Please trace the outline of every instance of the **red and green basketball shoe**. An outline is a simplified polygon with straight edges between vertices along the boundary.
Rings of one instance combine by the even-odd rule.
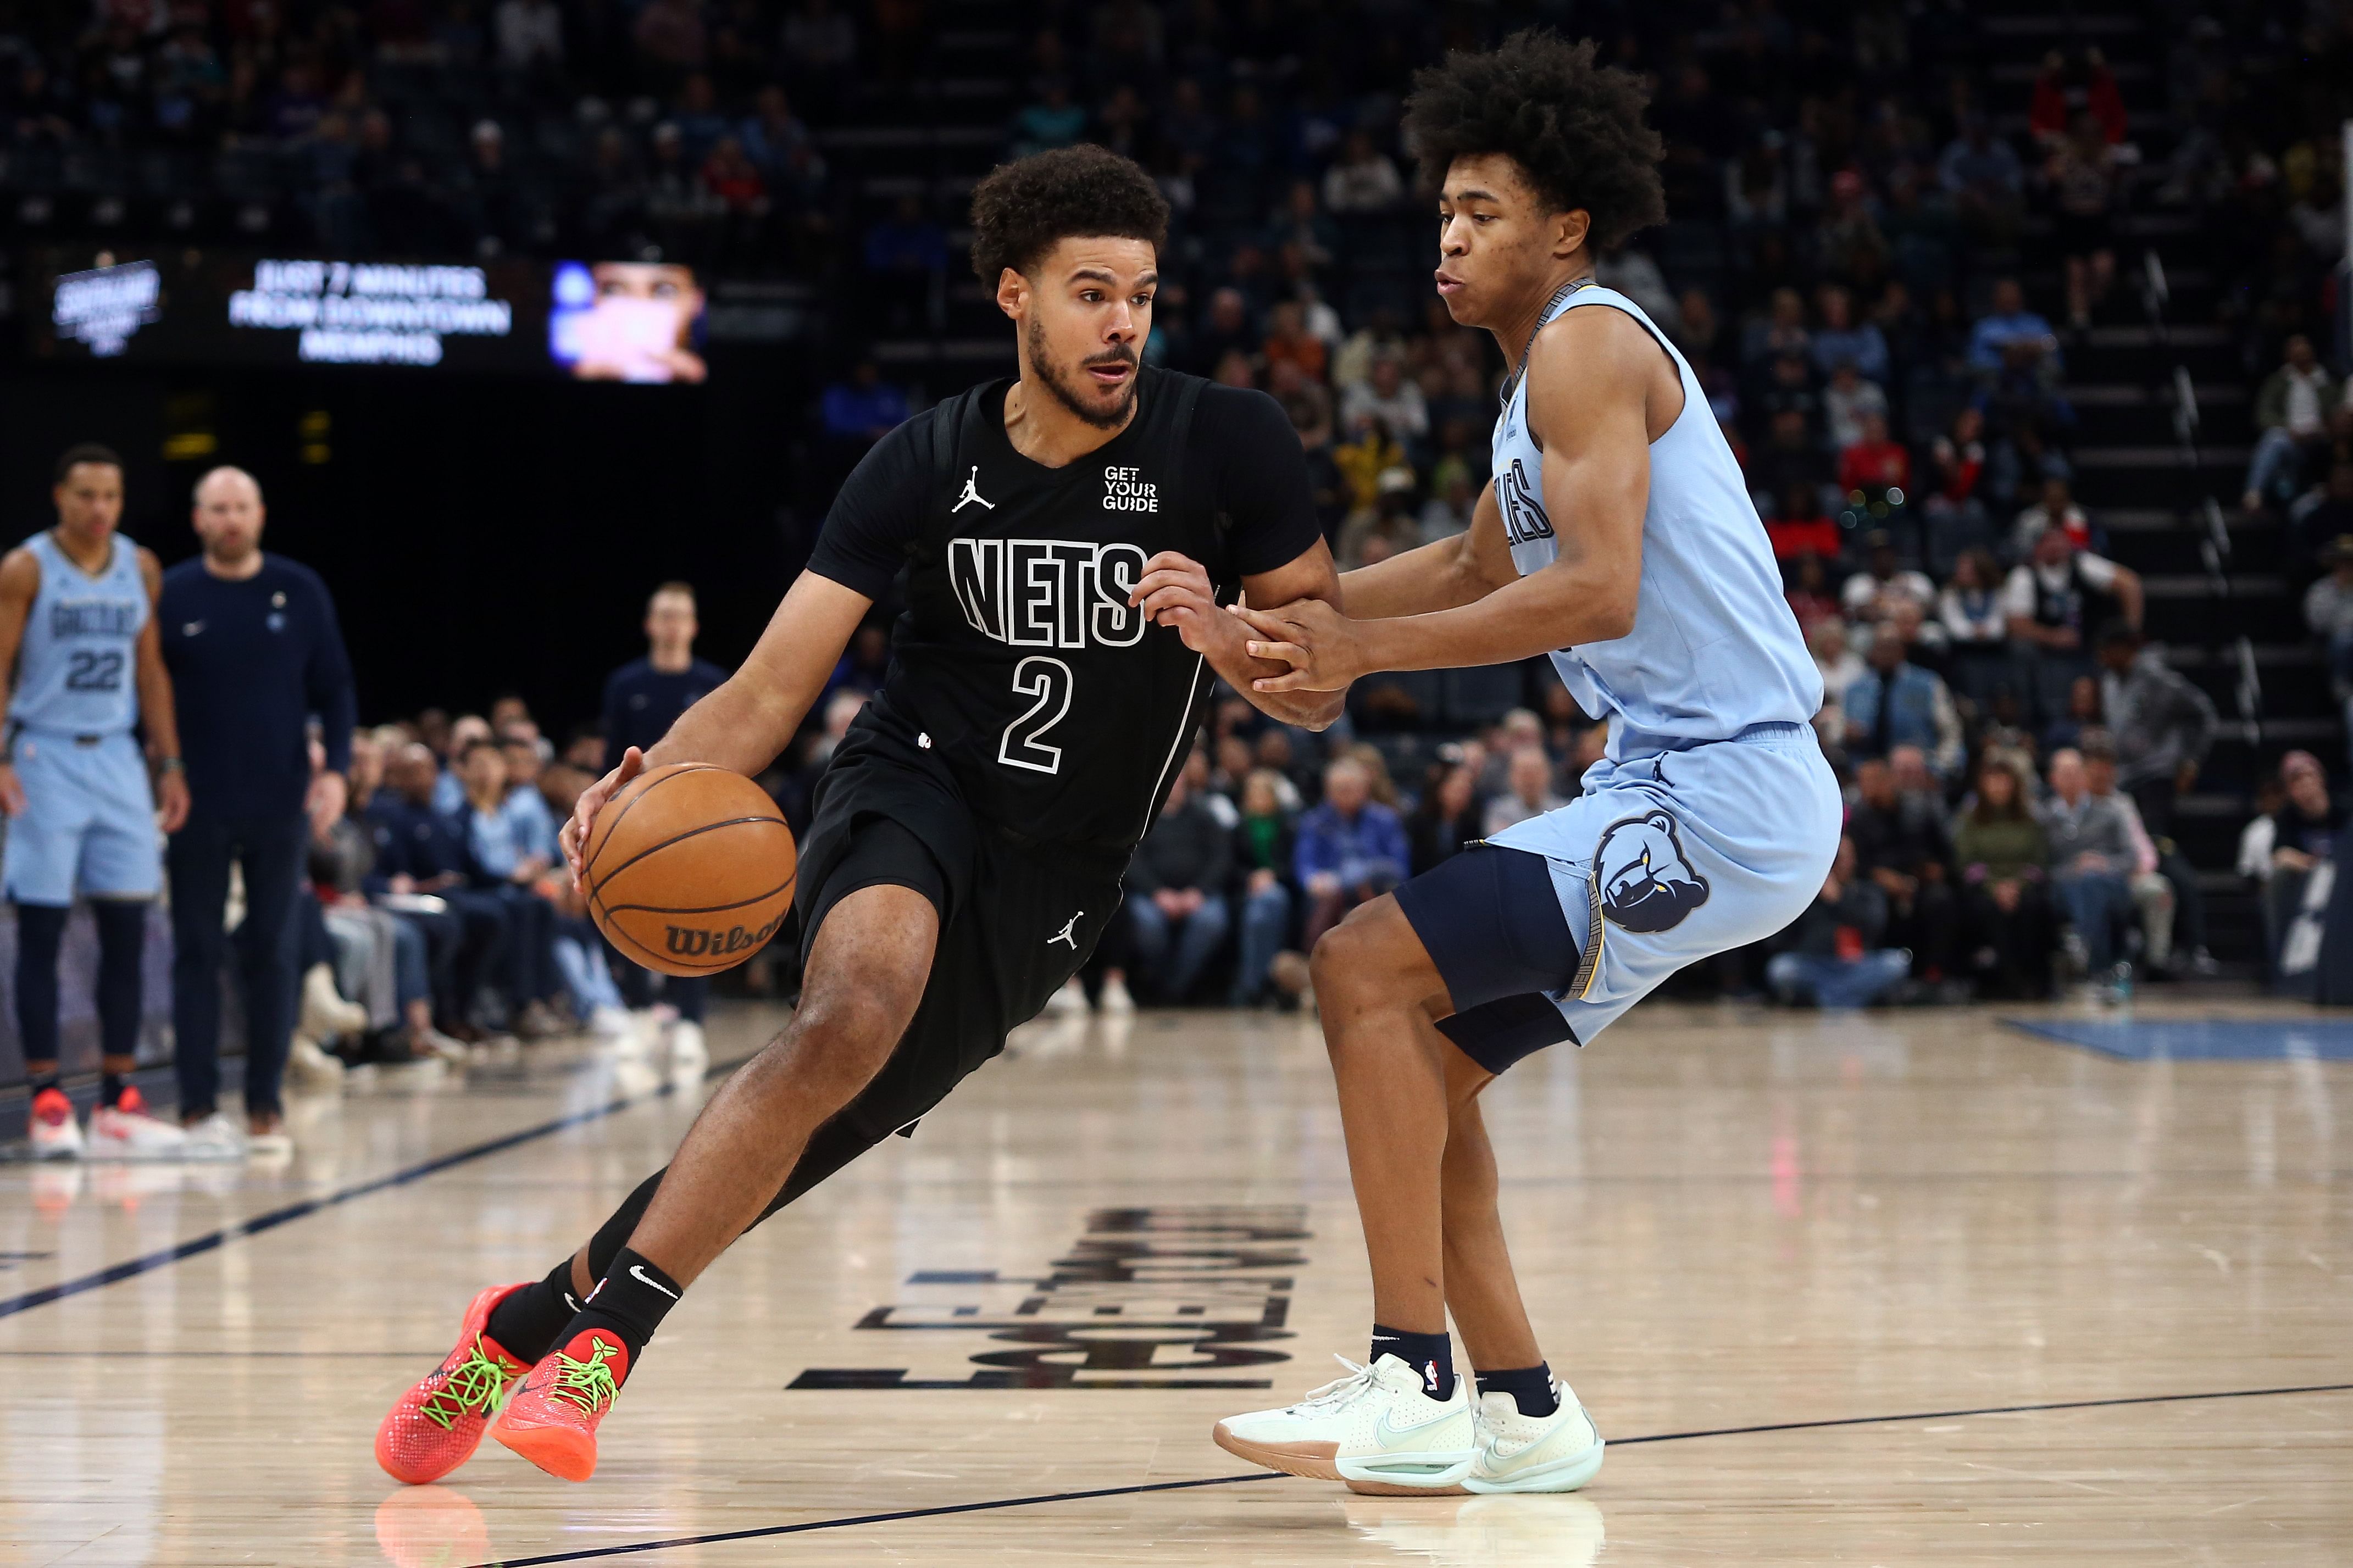
[[[630,1353],[617,1336],[600,1329],[584,1330],[533,1367],[491,1429],[491,1436],[551,1474],[574,1482],[588,1480],[597,1463],[596,1431],[627,1374]]]
[[[497,1303],[522,1285],[512,1284],[484,1289],[470,1304],[457,1345],[436,1371],[406,1391],[380,1425],[375,1442],[376,1461],[391,1477],[410,1486],[432,1483],[459,1467],[474,1453],[503,1394],[526,1368],[488,1336],[486,1323]]]

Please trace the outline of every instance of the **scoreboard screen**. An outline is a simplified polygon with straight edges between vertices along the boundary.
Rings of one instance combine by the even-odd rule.
[[[180,249],[141,255],[119,251],[53,251],[37,257],[31,272],[37,307],[28,313],[37,359],[120,360],[130,363],[339,365],[513,374],[651,384],[701,382],[708,372],[701,348],[706,306],[704,292],[691,268],[659,263],[495,260],[478,263],[358,261]]]

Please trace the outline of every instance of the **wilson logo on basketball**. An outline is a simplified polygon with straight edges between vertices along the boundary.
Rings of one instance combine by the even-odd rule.
[[[744,961],[767,942],[788,916],[797,874],[793,837],[773,800],[748,776],[709,764],[681,763],[649,770],[616,791],[594,821],[586,848],[585,881],[589,910],[599,929],[625,957],[645,967],[681,976],[708,975]]]
[[[666,951],[672,956],[690,959],[713,958],[738,953],[747,953],[765,944],[774,935],[782,919],[781,915],[751,931],[738,924],[723,931],[666,925]]]

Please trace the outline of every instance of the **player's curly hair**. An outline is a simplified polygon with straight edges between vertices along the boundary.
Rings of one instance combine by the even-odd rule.
[[[1660,162],[1664,151],[1662,137],[1642,122],[1649,94],[1637,76],[1621,68],[1596,67],[1592,41],[1569,42],[1547,29],[1531,28],[1514,34],[1491,53],[1450,52],[1440,64],[1418,71],[1402,122],[1406,140],[1418,156],[1421,184],[1434,196],[1457,158],[1498,153],[1513,158],[1538,194],[1561,211],[1584,209],[1590,216],[1590,242],[1597,251],[1612,250],[1641,230],[1666,220]]]
[[[973,192],[971,258],[976,277],[993,288],[1005,267],[1025,272],[1060,240],[1075,236],[1137,238],[1160,247],[1166,240],[1170,208],[1152,178],[1135,163],[1097,145],[1077,145],[1037,153],[995,168]]]

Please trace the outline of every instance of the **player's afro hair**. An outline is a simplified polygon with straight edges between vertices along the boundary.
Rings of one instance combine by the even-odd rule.
[[[1006,267],[1027,273],[1058,241],[1070,237],[1113,237],[1145,240],[1157,248],[1165,244],[1170,208],[1151,177],[1135,163],[1097,145],[1078,145],[1037,153],[995,168],[974,190],[971,211],[974,233],[970,258],[981,282],[993,288]]]
[[[1590,216],[1590,242],[1597,251],[1611,251],[1640,230],[1664,221],[1666,215],[1659,163],[1663,155],[1662,139],[1642,122],[1648,94],[1638,78],[1622,68],[1596,67],[1591,40],[1570,43],[1549,30],[1531,28],[1514,35],[1492,53],[1450,52],[1441,64],[1419,71],[1404,113],[1404,134],[1418,157],[1422,184],[1434,195],[1457,158],[1500,153],[1515,161],[1537,193],[1560,211],[1584,209]]]

